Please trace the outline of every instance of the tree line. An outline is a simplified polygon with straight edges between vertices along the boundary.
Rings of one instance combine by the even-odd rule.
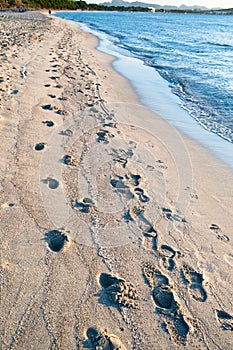
[[[121,11],[146,12],[150,10],[146,8],[138,7],[110,6],[95,4],[88,4],[82,0],[77,1],[71,0],[0,0],[0,9],[52,9],[56,10],[60,9],[77,10],[88,10],[111,11]]]

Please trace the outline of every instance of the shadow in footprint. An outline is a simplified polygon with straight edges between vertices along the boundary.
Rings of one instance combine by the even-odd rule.
[[[52,111],[53,109],[52,105],[50,104],[46,104],[48,105],[42,105],[41,108],[45,110],[49,110]]]
[[[217,319],[218,321],[221,325],[221,329],[226,331],[228,330],[233,331],[233,316],[232,316],[226,312],[222,310],[215,310]]]
[[[79,163],[77,159],[70,155],[66,155],[62,158],[62,162],[67,165],[72,166],[77,166]]]
[[[130,175],[134,185],[137,186],[139,185],[141,177],[140,175],[136,175],[132,174]]]
[[[54,122],[52,121],[46,121],[48,120],[42,122],[42,123],[49,127],[53,127],[54,126]]]
[[[116,277],[106,273],[101,273],[100,278],[99,276],[99,281],[100,285],[104,288],[107,288],[113,284],[118,283],[121,281],[123,281],[123,279],[119,279]]]
[[[63,110],[60,109],[55,112],[55,113],[59,115],[64,115],[67,113]]]
[[[57,181],[57,180],[50,177],[46,178],[48,179],[43,179],[42,182],[49,185],[47,186],[51,189],[55,189],[59,187],[59,181]]]
[[[166,318],[166,325],[167,329],[170,334],[175,340],[177,342],[184,345],[186,342],[188,334],[190,330],[190,328],[180,311],[179,311],[173,316],[167,315]]]
[[[123,214],[123,218],[127,224],[128,223],[134,221],[134,220],[131,215],[130,212],[130,210],[128,210]]]
[[[48,94],[49,97],[53,99],[56,98],[56,95],[50,94]]]
[[[156,305],[162,308],[169,309],[171,308],[173,303],[174,303],[174,299],[173,294],[169,286],[165,284],[163,284],[154,288],[153,292],[152,293],[153,299]]]
[[[87,329],[86,335],[88,339],[89,340],[84,340],[83,343],[84,348],[93,349],[104,349],[107,345],[107,340],[103,334],[95,327],[91,327]]]
[[[66,242],[69,242],[67,235],[57,230],[52,230],[48,232],[47,232],[44,239],[48,244],[49,247],[52,251],[57,252],[61,251],[64,247]]]
[[[41,142],[41,143],[36,144],[35,149],[36,151],[40,151],[44,149],[45,147],[45,143]]]
[[[120,189],[124,188],[127,189],[130,187],[126,185],[125,185],[122,179],[124,178],[119,176],[118,175],[118,179],[114,179],[114,178],[110,180],[110,185],[111,183],[112,187]]]
[[[145,230],[143,232],[143,236],[148,239],[150,239],[152,246],[151,244],[151,248],[155,251],[157,251],[158,247],[158,242],[157,231],[152,227],[154,226],[150,226]]]
[[[138,187],[134,189],[134,191],[138,196],[140,200],[141,201],[145,203],[149,201],[149,197],[144,194],[144,190],[141,188]]]
[[[64,130],[61,130],[63,131],[59,132],[60,135],[65,136],[72,137],[73,135],[73,134],[72,130],[68,129]]]
[[[102,142],[106,144],[109,143],[109,139],[115,137],[114,135],[107,130],[101,130],[95,134],[99,137],[97,137],[97,142],[100,142],[98,143]]]

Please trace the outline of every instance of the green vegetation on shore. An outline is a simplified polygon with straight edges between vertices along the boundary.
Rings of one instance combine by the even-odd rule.
[[[147,7],[135,6],[115,6],[110,4],[106,5],[92,4],[94,3],[88,4],[83,0],[0,0],[0,10],[15,9],[46,9],[57,10],[61,9],[72,10],[78,10],[111,11],[118,11],[141,12],[148,12],[152,11]],[[191,10],[171,9],[169,10],[161,8],[162,9],[156,9],[155,12],[178,13],[185,13],[208,14],[214,14],[233,15],[233,9],[203,10]]]
[[[89,10],[112,11],[132,11],[136,12],[139,11],[144,12],[148,12],[149,8],[137,7],[130,6],[132,7],[116,6],[109,6],[94,4],[88,4],[82,0],[78,1],[70,0],[0,0],[0,9],[39,9],[52,9],[59,10],[57,9],[80,10]]]

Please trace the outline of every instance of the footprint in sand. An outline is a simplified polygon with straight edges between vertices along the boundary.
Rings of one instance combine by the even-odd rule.
[[[221,326],[221,329],[224,330],[228,330],[233,331],[233,316],[232,316],[226,312],[222,310],[215,310],[216,316],[217,319]]]
[[[0,206],[0,208],[5,208],[10,207],[10,208],[15,206],[15,204],[13,203],[1,203]]]
[[[90,100],[88,101],[86,101],[88,102],[84,104],[88,107],[94,107],[94,101]],[[87,96],[89,95],[84,95]]]
[[[119,193],[125,196],[129,200],[133,198],[134,198],[134,196],[132,192],[130,191],[129,186],[124,183],[124,177],[118,175],[117,174],[115,178],[111,178],[110,181],[111,186],[115,188],[115,191],[113,192]]]
[[[56,98],[56,95],[50,94],[48,94],[49,97],[53,99]]]
[[[64,164],[71,166],[77,166],[79,165],[79,161],[77,159],[70,155],[65,155],[62,160]]]
[[[137,308],[138,306],[138,301],[139,299],[137,291],[133,284],[124,280],[124,279],[116,277],[106,273],[102,273],[100,276],[99,280],[100,284],[103,288],[104,295],[100,295],[104,297],[106,297],[107,295],[108,300],[113,303],[118,305],[120,307]]]
[[[85,213],[92,213],[95,209],[95,204],[93,200],[89,198],[83,198],[83,200],[81,201],[76,201],[74,205],[73,204],[73,209],[79,209],[80,212]]]
[[[130,191],[130,185],[133,186],[137,186],[140,182],[141,176],[132,174],[128,175],[127,174],[123,176],[116,175],[115,178],[111,178],[110,183],[113,187],[117,189],[117,191],[121,193],[126,195],[128,199],[130,199],[134,198],[134,194]],[[146,203],[149,201],[149,197],[145,195],[145,194],[143,189],[139,187],[135,187],[133,190],[134,192],[141,202]]]
[[[126,150],[120,149],[121,150],[113,149],[113,153],[111,154],[114,158],[113,157],[113,161],[121,164],[123,168],[126,168],[128,161],[133,155],[134,154],[132,150],[130,149]]]
[[[97,137],[97,142],[104,142],[102,143],[107,144],[109,143],[109,139],[115,137],[115,135],[114,135],[107,130],[101,130],[95,134],[99,137]]]
[[[175,265],[174,256],[175,258],[176,253],[179,254],[174,249],[167,245],[161,245],[161,246],[159,249],[159,257],[162,263],[163,267],[169,271],[171,271],[174,269]]]
[[[110,122],[109,123],[105,123],[104,122],[103,127],[105,127],[117,128],[117,123]]]
[[[66,111],[59,109],[55,112],[55,113],[59,115],[63,115],[67,114]]]
[[[158,237],[157,231],[156,230],[151,222],[145,217],[144,212],[145,210],[139,206],[133,206],[135,207],[129,209],[124,215],[125,220],[127,221],[127,220],[131,221],[135,220],[143,235],[144,239],[143,244],[146,248],[146,250],[149,244],[149,250],[157,251],[158,247],[157,241]]]
[[[61,231],[57,230],[51,230],[45,234],[45,236],[44,240],[47,242],[50,249],[55,252],[58,252],[62,250],[67,242],[69,242],[69,240],[66,234]]]
[[[35,149],[36,151],[40,151],[44,149],[46,144],[42,142],[37,144],[36,143]]]
[[[148,246],[149,244],[149,249],[153,251],[157,251],[158,249],[158,237],[157,232],[153,227],[152,225],[145,230],[143,232],[144,240],[145,238],[144,246]]]
[[[96,327],[91,327],[87,329],[86,334],[88,341],[84,341],[83,344],[84,348],[87,348],[95,350],[126,350],[126,348],[122,343],[120,339],[116,335],[108,333],[107,330],[102,331],[100,330]]]
[[[48,178],[41,181],[44,183],[49,185],[47,186],[51,189],[55,189],[59,187],[59,181],[57,181],[57,180],[50,177],[48,177]]]
[[[143,266],[143,272],[146,279],[148,283],[152,290],[152,297],[154,302],[156,306],[161,307],[159,308],[170,309],[176,307],[176,302],[175,302],[171,286],[169,285],[169,281],[167,277],[160,272],[155,266],[149,263],[145,263]]]
[[[116,175],[116,178],[111,178],[110,183],[112,186],[112,187],[120,189],[124,189],[123,188],[127,189],[130,187],[126,185],[125,186],[123,179],[125,178],[122,176]]]
[[[223,234],[221,229],[220,226],[219,226],[216,224],[211,224],[209,228],[215,233],[218,239],[224,242],[229,242],[230,240],[230,239],[227,235]]]
[[[65,136],[72,137],[73,135],[73,131],[69,129],[65,129],[67,130],[63,130],[59,132],[60,135]]]
[[[180,216],[176,214],[173,213],[171,209],[166,208],[162,208],[162,212],[163,214],[168,220],[173,221],[182,222],[186,222],[186,220]]]
[[[158,165],[159,163],[158,167],[162,169],[167,169],[168,168],[164,163],[163,161],[159,159],[160,160],[157,160]]]
[[[53,127],[54,126],[54,122],[52,121],[46,121],[48,120],[42,122],[42,123],[49,127]]]
[[[189,291],[193,299],[200,302],[205,302],[207,298],[207,294],[205,290],[202,285],[203,281],[204,281],[203,276],[202,274],[196,272],[193,268],[186,264],[184,265],[183,265],[181,269],[181,273],[183,276],[186,282],[188,283]]]
[[[152,293],[152,297],[154,302],[156,306],[156,311],[164,316],[165,320],[166,327],[169,333],[174,340],[179,343],[185,344],[190,328],[187,322],[185,321],[184,316],[181,312],[180,307],[177,301],[175,300],[173,291],[168,278],[159,271],[153,264],[149,263],[145,263],[142,268],[144,276],[151,289]]]
[[[124,213],[123,214],[123,218],[127,224],[128,223],[134,221],[133,217],[131,215],[130,210],[128,210]]]
[[[148,202],[149,201],[149,197],[144,194],[144,190],[142,188],[138,187],[136,188],[134,188],[134,192],[136,193],[139,198],[139,200],[143,202],[144,203]]]
[[[139,186],[141,178],[142,177],[138,174],[130,174],[131,179],[134,186]]]
[[[52,80],[56,80],[55,81],[60,77],[58,76],[52,76],[48,77]]]
[[[14,95],[18,94],[19,90],[15,89],[10,93]]]
[[[48,110],[52,111],[53,109],[52,105],[50,104],[45,104],[47,105],[43,105],[40,107],[44,110]]]

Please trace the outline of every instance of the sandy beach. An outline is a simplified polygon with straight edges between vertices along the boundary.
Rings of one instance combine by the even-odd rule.
[[[160,117],[144,107],[128,81],[113,70],[111,64],[115,58],[96,50],[97,38],[80,30],[77,24],[36,12],[0,13],[1,36],[0,71],[0,159],[1,291],[1,349],[36,349],[171,350],[175,349],[228,350],[233,348],[232,332],[233,328],[233,242],[232,220],[233,210],[233,175],[231,170],[200,145],[179,132]]]

